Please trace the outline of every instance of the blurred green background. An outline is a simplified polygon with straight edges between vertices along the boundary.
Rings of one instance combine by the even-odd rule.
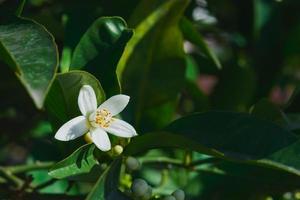
[[[163,36],[145,38],[144,50],[130,61],[133,67],[126,71],[122,79],[124,86],[124,93],[128,94],[141,103],[141,107],[133,107],[126,110],[126,116],[141,133],[160,129],[176,118],[190,113],[214,110],[225,110],[241,112],[247,112],[261,99],[267,99],[283,110],[289,113],[291,117],[300,112],[300,0],[206,0],[191,0],[184,12],[184,18],[179,19],[180,13],[172,13],[157,29],[166,29]],[[45,112],[37,110],[32,101],[9,67],[0,60],[0,162],[3,166],[35,161],[57,161],[69,155],[82,141],[76,141],[66,145],[54,141],[52,129]],[[132,0],[128,1],[122,0],[27,0],[22,16],[31,18],[43,25],[52,33],[58,46],[60,58],[60,70],[69,65],[71,53],[84,33],[96,19],[102,16],[121,16],[128,24],[128,28],[135,28],[164,0],[146,1]],[[195,199],[300,199],[297,187],[281,188],[281,183],[270,186],[268,182],[253,180],[248,178],[255,175],[254,171],[242,165],[237,169],[224,161],[221,167],[237,173],[231,176],[203,172],[191,175],[195,181],[185,185],[189,194]],[[144,65],[144,59],[151,55],[147,54],[150,43],[159,43],[156,47],[154,63],[157,68],[148,74],[149,84],[140,90],[147,90],[148,94],[140,100],[135,87],[142,83],[139,65]],[[67,190],[69,194],[84,194],[89,188],[89,184],[73,185],[66,181],[59,181],[45,188],[44,192],[63,194]],[[14,12],[19,2],[15,0],[0,0],[0,23],[6,21],[8,12]],[[34,181],[39,184],[49,178],[46,171],[33,172]],[[178,22],[181,35],[171,25]],[[249,175],[246,179],[238,175],[240,170]],[[195,25],[193,31],[189,30],[189,23]],[[152,35],[159,34],[157,30],[153,30]],[[131,113],[142,113],[137,116]],[[106,93],[114,94],[114,90]],[[173,59],[158,59],[161,57]]]

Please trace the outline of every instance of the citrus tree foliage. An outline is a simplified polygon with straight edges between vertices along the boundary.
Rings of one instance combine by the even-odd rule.
[[[159,0],[62,1],[52,0],[1,0],[0,5],[0,91],[1,95],[0,112],[0,197],[4,199],[18,199],[61,200],[65,199],[108,200],[141,200],[228,199],[233,200],[298,199],[300,186],[300,77],[300,39],[300,3],[296,0],[273,1]],[[75,120],[77,124],[69,124]]]

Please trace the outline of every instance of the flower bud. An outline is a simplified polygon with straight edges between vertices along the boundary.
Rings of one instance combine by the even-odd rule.
[[[172,193],[172,197],[173,195],[176,199],[177,200],[184,200],[185,198],[185,192],[183,190],[179,189],[176,190]]]
[[[165,197],[164,196],[163,200],[175,200],[177,199],[173,196],[170,195]]]
[[[114,156],[120,156],[118,155],[122,154],[123,150],[123,147],[120,145],[115,145],[112,150],[113,157]]]
[[[145,194],[146,194],[147,191],[149,186],[148,185],[146,181],[142,179],[135,179],[131,187],[132,192],[135,197],[141,197]]]
[[[84,139],[86,142],[87,143],[92,143],[93,142],[91,137],[90,134],[91,133],[88,133],[84,135]]]
[[[134,171],[139,169],[140,168],[140,164],[138,160],[136,158],[132,157],[128,157],[125,162],[126,164],[127,169],[130,170]]]

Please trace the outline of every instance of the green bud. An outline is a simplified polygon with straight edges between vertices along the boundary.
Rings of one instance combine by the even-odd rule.
[[[146,193],[144,193],[144,194],[141,198],[141,200],[149,200],[152,196],[152,190],[151,186],[148,186]]]
[[[122,154],[123,150],[123,147],[120,145],[115,145],[112,150],[113,155],[116,156],[120,156],[118,155]]]
[[[135,179],[131,187],[132,192],[135,197],[142,197],[147,191],[149,186],[148,185],[146,181],[142,179]]]
[[[183,190],[179,189],[176,190],[172,193],[172,197],[173,195],[176,199],[177,200],[184,200],[185,198],[185,192]]]
[[[126,167],[130,170],[134,171],[139,169],[140,168],[140,164],[138,160],[136,158],[132,157],[128,157],[125,162],[126,163]]]
[[[164,196],[163,200],[175,200],[177,199],[173,196],[170,195],[165,197]]]

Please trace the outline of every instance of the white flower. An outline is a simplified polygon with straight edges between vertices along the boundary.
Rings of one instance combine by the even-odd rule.
[[[124,121],[113,117],[118,114],[125,108],[129,101],[129,96],[120,94],[121,95],[116,95],[110,98],[103,103],[97,108],[97,101],[95,93],[92,87],[88,85],[84,85],[80,90],[78,98],[78,105],[82,115],[74,118],[64,124],[56,133],[55,138],[62,141],[67,141],[72,140],[87,133],[88,133],[91,138],[93,142],[99,149],[103,151],[107,151],[111,149],[111,144],[107,132],[120,137],[129,138],[137,135],[136,131],[131,125]]]

